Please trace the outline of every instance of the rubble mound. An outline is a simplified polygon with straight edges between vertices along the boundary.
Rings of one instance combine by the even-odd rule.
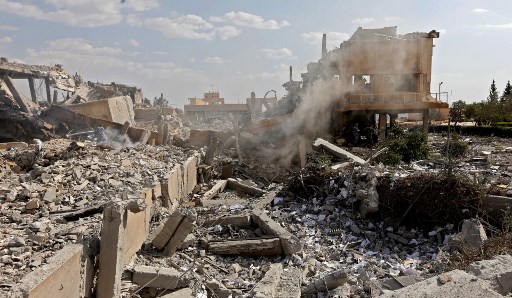
[[[436,226],[443,226],[449,223],[457,224],[466,219],[474,217],[479,214],[479,207],[481,200],[482,191],[480,186],[463,177],[458,176],[454,176],[450,179],[443,174],[427,173],[419,173],[395,181],[390,177],[382,177],[379,182],[378,191],[380,198],[380,209],[385,217],[390,217],[399,224],[411,227],[415,227],[420,226],[424,228],[432,228]]]

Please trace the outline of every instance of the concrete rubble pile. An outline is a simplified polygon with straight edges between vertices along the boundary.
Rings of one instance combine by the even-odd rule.
[[[481,223],[473,220],[463,222],[461,230],[452,223],[427,229],[394,224],[388,219],[379,218],[381,208],[378,182],[387,177],[403,180],[418,171],[438,172],[436,165],[421,162],[391,168],[367,163],[365,154],[356,153],[363,162],[343,152],[328,163],[326,157],[331,151],[309,153],[306,168],[293,168],[287,184],[270,183],[261,177],[259,167],[246,167],[256,162],[244,151],[245,165],[237,166],[237,159],[225,155],[230,149],[214,151],[199,147],[199,151],[170,146],[153,146],[145,144],[114,149],[99,142],[55,139],[43,143],[40,153],[36,144],[8,143],[1,153],[2,239],[0,243],[2,268],[0,288],[7,296],[41,297],[46,294],[91,297],[201,297],[207,295],[222,297],[264,297],[337,296],[365,297],[374,296],[407,297],[413,290],[441,296],[451,292],[461,295],[470,291],[475,295],[492,297],[510,292],[509,280],[511,259],[506,255],[475,263],[463,270],[449,271],[446,261],[452,251],[461,247],[478,249],[485,244],[488,236]],[[63,283],[64,278],[75,282]],[[468,283],[468,288],[457,286]]]
[[[1,138],[17,142],[0,143],[0,268],[0,296],[19,297],[407,297],[415,296],[450,297],[498,297],[512,292],[512,250],[509,239],[497,226],[511,229],[510,212],[512,189],[511,142],[497,138],[468,138],[463,141],[471,145],[469,154],[456,160],[450,168],[460,176],[445,178],[444,137],[429,134],[429,144],[435,151],[430,159],[390,167],[375,163],[375,158],[387,148],[344,148],[327,138],[285,135],[279,117],[250,124],[242,119],[196,123],[183,120],[175,109],[142,107],[141,89],[119,84],[83,83],[79,77],[66,75],[60,67],[46,68],[2,62],[1,67],[30,80],[43,78],[47,86],[71,92],[63,101],[49,99],[45,104],[22,98],[6,75],[2,80],[0,108],[10,128]],[[290,79],[286,86],[291,92],[271,116],[289,114],[302,99],[294,91],[299,85]],[[494,250],[488,246],[499,242]]]

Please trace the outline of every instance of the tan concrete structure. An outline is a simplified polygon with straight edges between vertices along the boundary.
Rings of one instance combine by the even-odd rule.
[[[20,282],[19,293],[22,297],[38,298],[51,297],[90,297],[91,293],[93,276],[93,267],[88,256],[88,252],[83,245],[75,244],[67,246],[47,261],[47,264],[30,273]]]
[[[131,124],[134,124],[134,117],[133,106],[131,98],[127,96],[120,96],[107,99],[88,102],[80,104],[71,105],[65,106],[70,110],[95,118],[123,124],[127,121]]]
[[[318,62],[308,64],[308,73],[302,74],[303,80],[303,88],[307,88],[317,80],[333,81],[333,84],[340,84],[345,91],[339,95],[338,110],[345,115],[344,119],[352,119],[358,115],[363,115],[369,122],[373,122],[372,116],[376,114],[422,113],[428,125],[428,109],[448,108],[447,103],[441,102],[432,96],[430,92],[433,46],[433,39],[439,37],[439,33],[434,30],[427,33],[417,32],[398,35],[396,26],[376,29],[364,29],[359,27],[349,40],[342,43],[339,48],[326,53]]]

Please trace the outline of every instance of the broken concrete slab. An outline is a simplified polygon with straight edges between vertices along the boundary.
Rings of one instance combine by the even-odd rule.
[[[319,138],[313,143],[313,147],[319,149],[317,148],[322,148],[326,150],[330,153],[336,156],[344,158],[348,158],[359,164],[364,164],[367,162],[366,161],[359,157],[333,144],[323,139]]]
[[[90,297],[92,289],[93,267],[89,257],[87,248],[79,244],[72,244],[65,247],[48,260],[47,264],[35,270],[23,278],[18,289],[14,289],[23,297],[37,298],[50,297]]]
[[[128,96],[120,96],[101,100],[97,100],[84,103],[65,106],[71,110],[86,115],[90,117],[110,121],[121,124],[128,122],[129,126],[135,123],[134,119],[133,104],[131,98]],[[129,131],[127,127],[125,131]]]
[[[348,275],[346,269],[341,269],[328,273],[320,278],[314,280],[308,284],[304,285],[301,290],[302,294],[312,294],[321,292],[325,292],[329,290],[334,289],[344,284],[348,281]]]
[[[471,219],[469,220],[464,220],[462,227],[461,232],[451,237],[448,242],[449,245],[456,248],[461,248],[468,249],[472,251],[479,251],[482,246],[484,241],[488,239],[482,224],[478,219]]]
[[[257,239],[230,240],[211,242],[208,245],[208,252],[215,254],[224,255],[256,256],[272,256],[279,255],[283,253],[280,239],[276,237],[277,238]]]
[[[265,193],[262,189],[255,187],[247,185],[237,180],[232,178],[228,178],[226,187],[230,188],[231,189],[243,192],[252,196],[257,197],[261,196]]]
[[[193,294],[193,290],[190,288],[185,288],[178,290],[168,294],[159,297],[164,298],[194,298],[197,296]]]
[[[258,298],[269,298],[278,297],[276,295],[277,291],[277,287],[280,281],[281,277],[283,273],[283,267],[281,263],[275,263],[270,265],[270,267],[258,284],[253,288],[253,297]]]
[[[455,270],[443,274],[441,279],[437,276],[425,280],[417,283],[400,289],[395,291],[387,291],[380,297],[389,298],[422,297],[445,298],[468,297],[476,298],[495,297],[502,297],[501,295],[493,290],[487,282],[463,271],[459,270]]]
[[[223,191],[226,186],[228,181],[226,180],[220,180],[208,191],[203,195],[202,200],[210,200],[217,196],[217,195]]]
[[[240,227],[247,227],[251,226],[252,222],[251,217],[248,213],[244,215],[234,215],[226,216],[218,218],[206,220],[203,224],[205,227],[217,225],[230,225]]]
[[[187,236],[192,230],[196,219],[196,215],[186,215],[183,219],[163,251],[163,255],[168,256],[172,256],[176,251],[180,247]]]
[[[177,288],[179,284],[183,285],[184,282],[180,280],[181,273],[176,270],[172,268],[153,267],[149,266],[143,266],[139,265],[134,267],[132,273],[132,282],[137,284],[143,287],[160,288],[170,290]]]
[[[466,272],[475,275],[475,276],[488,282],[495,291],[503,295],[506,295],[512,292],[512,256],[508,255],[497,255],[490,260],[486,260],[478,261],[472,264],[466,268]]]
[[[258,210],[253,213],[251,217],[253,222],[259,226],[267,236],[268,235],[278,236],[281,241],[282,248],[285,255],[291,255],[298,252],[302,249],[302,243],[297,237],[293,235],[287,230],[281,226],[273,220],[266,214]]]
[[[172,213],[167,220],[153,231],[150,233],[149,239],[152,244],[156,249],[160,250],[164,248],[167,244],[178,228],[184,217],[184,216],[181,212],[177,210]]]

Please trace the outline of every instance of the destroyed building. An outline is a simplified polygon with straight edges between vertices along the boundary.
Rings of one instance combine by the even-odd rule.
[[[393,114],[408,109],[426,113],[428,108],[446,105],[432,99],[429,92],[432,38],[438,37],[436,32],[396,35],[396,27],[379,29],[359,29],[341,48],[325,53],[318,63],[311,64],[301,82],[291,79],[284,84],[289,93],[275,104],[266,94],[260,99],[253,92],[243,114],[254,104],[257,116],[247,123],[234,121],[221,130],[204,118],[221,117],[225,121],[230,112],[213,108],[227,106],[217,92],[209,92],[203,99],[192,98],[190,106],[211,108],[201,110],[194,116],[206,129],[194,129],[181,122],[174,108],[135,108],[132,96],[109,85],[75,84],[69,97],[81,101],[67,104],[59,100],[36,103],[18,96],[17,88],[4,76],[0,97],[1,134],[0,161],[0,297],[166,297],[432,297],[502,297],[512,292],[512,199],[512,141],[494,137],[468,137],[461,142],[476,145],[449,167],[462,176],[448,176],[443,161],[447,140],[440,134],[428,135],[433,158],[387,167],[374,159],[389,148],[343,147],[320,125],[372,119],[374,114]],[[377,68],[366,64],[376,44],[390,52],[381,67],[408,64],[409,71]],[[395,46],[415,54],[398,56]],[[44,67],[22,65],[24,69],[50,70]],[[127,114],[130,120],[111,117],[116,113]],[[54,76],[69,79],[58,67]],[[45,137],[44,142],[32,139],[40,134]],[[358,68],[350,60],[359,57]],[[20,129],[26,132],[24,139],[19,136]],[[413,66],[403,61],[425,64]]]
[[[312,62],[307,65],[307,72],[302,74],[302,82],[288,82],[288,88],[298,89],[303,93],[320,81],[333,81],[332,85],[337,85],[341,86],[338,98],[333,100],[336,110],[341,114],[339,127],[349,126],[358,121],[366,122],[366,125],[373,125],[375,115],[379,115],[378,127],[381,137],[385,132],[388,115],[393,123],[399,113],[422,113],[425,132],[428,126],[429,109],[447,108],[448,104],[432,97],[430,88],[433,48],[433,38],[439,38],[439,33],[434,30],[428,33],[409,33],[401,35],[397,34],[397,27],[388,27],[377,29],[364,29],[359,27],[356,31],[348,40],[341,43],[340,47],[328,52],[326,48],[326,34],[324,34],[322,44],[322,58],[317,62]]]

